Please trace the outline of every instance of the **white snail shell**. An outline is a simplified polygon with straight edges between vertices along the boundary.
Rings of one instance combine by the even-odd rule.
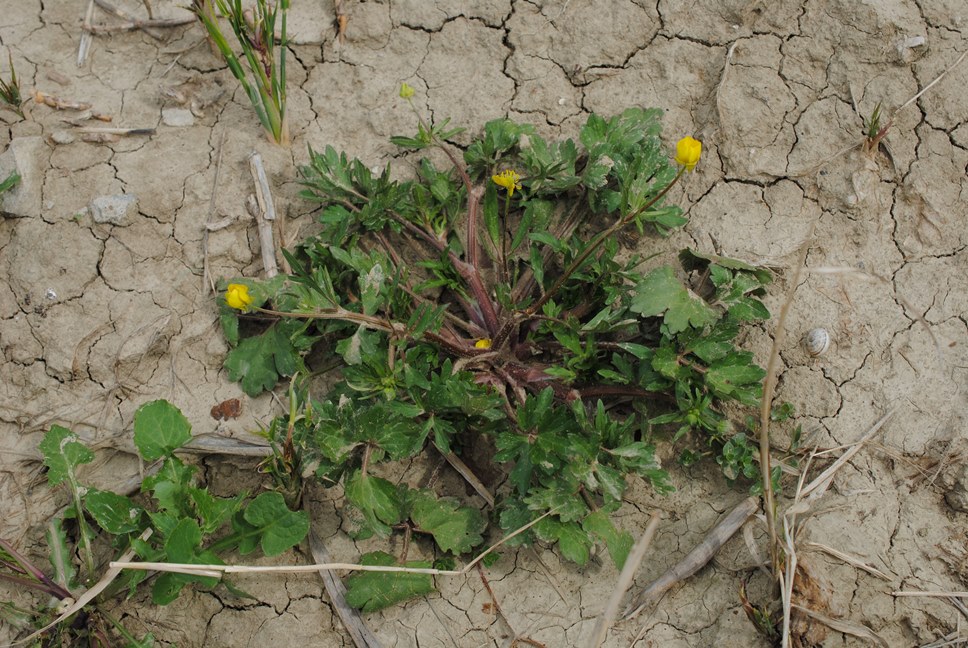
[[[830,335],[826,329],[822,328],[815,328],[808,331],[804,336],[802,342],[804,348],[808,355],[815,357],[819,356],[828,350],[830,343]]]

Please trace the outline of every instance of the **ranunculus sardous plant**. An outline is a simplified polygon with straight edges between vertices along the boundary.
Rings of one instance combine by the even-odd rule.
[[[668,265],[642,270],[643,261],[662,252],[662,236],[687,222],[679,208],[663,201],[669,191],[699,160],[702,144],[688,136],[678,143],[673,159],[661,138],[660,110],[630,109],[610,119],[590,115],[577,140],[546,141],[529,126],[503,119],[490,122],[461,155],[445,142],[455,132],[421,120],[417,135],[391,140],[405,149],[440,148],[451,161],[448,169],[420,159],[412,180],[395,180],[389,167],[378,173],[330,147],[310,153],[310,164],[301,169],[306,198],[319,203],[320,231],[287,256],[294,274],[252,285],[261,332],[240,339],[237,310],[223,309],[223,323],[231,346],[225,367],[250,395],[273,387],[281,377],[311,372],[336,356],[341,360],[341,379],[322,397],[310,398],[305,382],[292,389],[292,416],[277,420],[268,433],[280,449],[267,468],[294,494],[303,475],[314,474],[328,485],[342,482],[358,535],[387,535],[395,530],[429,534],[443,551],[466,552],[482,541],[483,522],[476,510],[395,485],[379,476],[380,462],[409,460],[429,446],[476,467],[495,461],[502,476],[477,485],[497,492],[495,519],[508,532],[550,513],[511,542],[555,542],[565,557],[584,565],[595,542],[602,542],[618,565],[624,563],[632,536],[614,525],[610,515],[621,506],[629,479],[644,479],[662,493],[671,487],[654,451],[656,441],[686,443],[684,460],[712,452],[731,478],[755,478],[746,437],[726,418],[726,403],[757,404],[764,372],[732,342],[743,322],[770,316],[759,299],[770,273],[734,260],[683,250],[678,269]],[[637,253],[622,254],[620,236],[638,234],[628,239]],[[405,85],[400,94],[409,102],[413,90]]]

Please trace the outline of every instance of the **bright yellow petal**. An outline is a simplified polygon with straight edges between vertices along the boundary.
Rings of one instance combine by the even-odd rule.
[[[230,284],[227,288],[225,298],[226,304],[232,308],[239,310],[247,310],[248,306],[253,302],[253,297],[248,292],[248,286],[241,284]]]
[[[702,143],[690,136],[686,136],[678,141],[676,148],[676,155],[675,159],[677,163],[683,166],[689,171],[693,170],[701,157]]]

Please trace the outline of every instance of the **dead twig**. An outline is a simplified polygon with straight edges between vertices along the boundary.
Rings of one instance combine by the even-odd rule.
[[[154,135],[156,131],[154,127],[144,128],[126,128],[94,127],[81,127],[76,130],[80,133],[119,136],[147,136]]]
[[[82,28],[91,33],[103,32],[140,30],[156,40],[163,40],[163,35],[152,30],[162,28],[169,28],[181,26],[195,22],[196,18],[191,16],[185,18],[165,19],[153,19],[150,5],[146,5],[149,17],[147,20],[137,18],[104,0],[92,0],[100,9],[125,22],[121,25],[107,26],[96,26],[86,21]]]
[[[86,62],[90,51],[90,47],[93,41],[93,36],[89,30],[92,23],[94,8],[94,0],[89,0],[86,12],[82,24],[82,28],[84,31],[81,36],[78,49],[78,53],[76,63],[77,67],[83,67]]]
[[[330,602],[357,648],[382,648],[381,644],[371,630],[366,626],[357,610],[349,606],[345,599],[346,589],[342,582],[331,570],[320,570],[319,574],[323,581]],[[330,563],[330,557],[323,541],[319,538],[312,524],[310,524],[309,544],[314,560],[318,563]]]
[[[827,626],[839,632],[855,636],[869,641],[883,648],[890,648],[889,644],[882,638],[865,625],[831,617],[795,604],[792,606],[797,610]]]
[[[856,442],[849,447],[840,457],[809,484],[805,484],[807,474],[813,461],[819,454],[816,450],[809,457],[800,476],[793,504],[787,508],[783,516],[785,568],[782,572],[775,566],[774,571],[780,584],[783,613],[781,639],[781,648],[790,646],[793,622],[792,614],[794,609],[801,609],[794,601],[794,591],[798,574],[798,561],[796,539],[801,526],[798,516],[809,511],[812,503],[824,495],[837,471],[858,452],[883,426],[893,414],[893,409],[880,419]],[[836,630],[843,631],[831,624],[825,624]]]
[[[136,19],[122,24],[112,25],[86,25],[82,26],[86,31],[92,34],[109,33],[127,31],[145,30],[155,28],[174,28],[195,22],[195,18],[175,18],[173,19],[166,19],[146,20]],[[151,36],[159,40],[159,36],[146,31]]]
[[[692,576],[708,563],[722,547],[745,523],[759,507],[758,497],[749,497],[741,502],[729,512],[685,558],[668,570],[638,594],[626,609],[622,618],[629,619],[640,613],[645,607],[659,598],[676,584]]]
[[[866,443],[890,420],[896,410],[892,409],[885,414],[855,443],[829,467],[800,491],[797,497],[797,502],[789,512],[795,515],[805,510],[800,505],[805,504],[805,500],[812,500],[821,497],[828,487],[835,473],[848,461],[861,450]]]
[[[343,0],[334,0],[335,25],[337,30],[337,38],[340,46],[344,45],[346,31],[349,19],[347,15],[343,12],[342,5]]]
[[[272,228],[272,224],[276,218],[276,213],[268,181],[261,156],[257,153],[253,153],[249,159],[251,173],[255,182],[257,207],[256,213],[253,213],[252,205],[247,205],[248,210],[256,219],[259,232],[262,258],[267,280],[275,277],[278,273],[278,267],[275,256],[275,247]]]
[[[222,155],[224,148],[224,143],[225,131],[223,130],[220,136],[214,177],[210,196],[208,214],[205,228],[203,228],[202,241],[203,263],[202,290],[202,295],[208,295],[210,289],[213,294],[215,291],[215,284],[210,272],[209,255],[208,242],[209,244],[209,232],[212,231],[213,219],[215,212],[215,203],[222,160]]]
[[[815,549],[841,560],[876,577],[880,578],[887,581],[892,581],[891,577],[880,570],[864,562],[858,557],[847,554],[836,549],[820,543],[812,542],[806,542],[803,547]]]
[[[653,540],[660,519],[659,512],[655,511],[651,516],[648,524],[627,558],[614,589],[596,625],[593,637],[589,644],[590,648],[599,648],[604,641],[608,631],[616,619],[622,599],[633,581],[635,574]]]
[[[460,474],[485,501],[492,509],[495,504],[494,497],[483,483],[457,455],[452,452],[445,452],[435,445],[434,446],[452,468]]]
[[[57,110],[65,110],[84,111],[92,108],[92,104],[88,102],[67,100],[43,92],[39,90],[34,90],[33,99],[36,104],[41,104],[46,105]]]
[[[391,573],[425,574],[443,576],[464,576],[487,556],[515,537],[523,533],[548,516],[557,513],[560,507],[556,507],[507,535],[481,553],[459,570],[451,570],[373,565],[364,565],[353,563],[318,563],[310,565],[257,565],[191,564],[184,563],[144,562],[125,560],[113,561],[109,563],[110,568],[152,570],[157,571],[218,578],[227,573],[306,573],[318,571],[339,571],[343,570]]]

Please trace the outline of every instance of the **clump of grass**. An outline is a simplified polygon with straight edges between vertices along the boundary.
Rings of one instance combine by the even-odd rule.
[[[888,131],[894,119],[889,120],[887,124],[881,127],[881,105],[879,102],[873,110],[870,117],[864,119],[865,136],[864,147],[864,151],[869,154],[876,150]]]
[[[289,141],[288,128],[285,115],[286,101],[286,16],[290,0],[279,0],[275,5],[266,0],[257,0],[253,9],[243,10],[241,0],[193,0],[194,11],[205,27],[211,40],[247,94],[263,127],[277,144],[287,145]],[[248,73],[230,45],[219,24],[218,14],[226,18],[240,45],[248,69]],[[278,43],[275,34],[277,19],[280,25],[280,37]]]
[[[24,115],[22,109],[23,100],[21,95],[19,81],[17,77],[11,54],[8,51],[8,57],[10,72],[10,78],[9,82],[0,77],[0,98],[9,108],[15,112],[23,119]]]

